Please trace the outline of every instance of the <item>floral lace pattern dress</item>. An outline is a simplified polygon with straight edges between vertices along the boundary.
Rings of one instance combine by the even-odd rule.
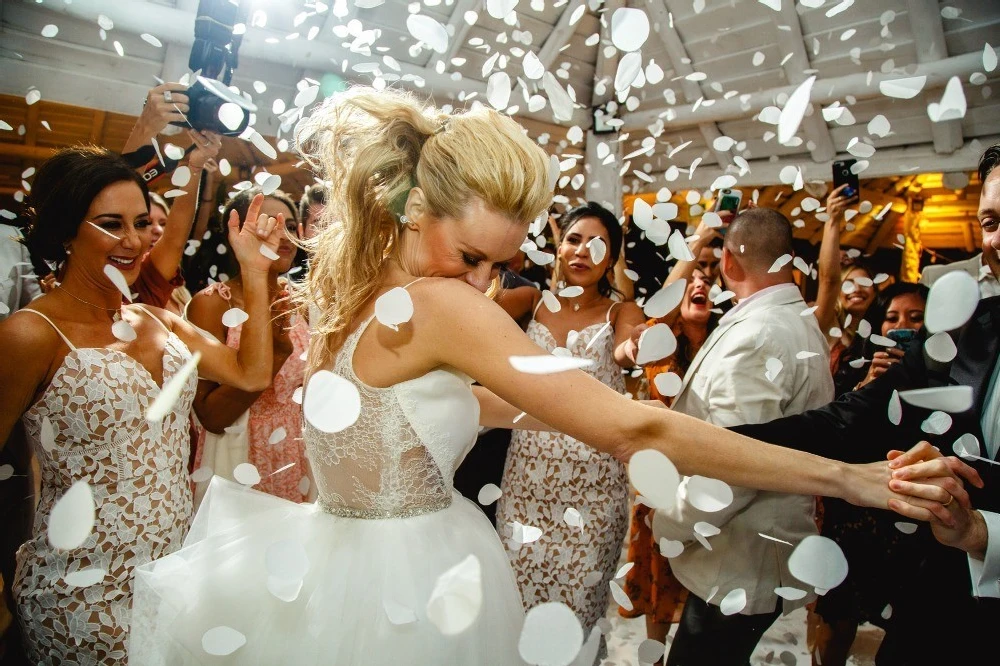
[[[192,501],[187,472],[188,442],[187,421],[195,391],[196,377],[190,376],[174,406],[161,422],[148,422],[144,414],[161,390],[146,368],[123,352],[102,348],[77,348],[50,322],[70,349],[42,397],[23,416],[23,424],[41,469],[41,490],[31,538],[18,550],[16,575],[12,586],[29,658],[33,663],[106,665],[126,663],[134,568],[180,548],[189,523]],[[93,531],[80,547],[70,550],[55,549],[48,541],[47,528],[54,505],[76,481],[84,481],[91,486],[97,515]],[[163,382],[167,382],[191,356],[189,350],[175,334],[169,333],[163,354]],[[73,574],[97,568],[106,573],[96,584],[82,586]]]
[[[526,608],[550,601],[563,601],[575,611],[587,635],[607,610],[610,581],[614,576],[628,525],[628,481],[625,466],[611,456],[597,451],[562,433],[514,430],[506,460],[497,513],[497,529],[507,540],[508,552]],[[604,321],[584,328],[569,347],[573,356],[591,358],[595,364],[585,370],[606,385],[621,393],[625,392],[624,376],[614,359],[614,334]],[[549,330],[537,320],[532,320],[527,327],[529,338],[550,352],[558,345]],[[540,528],[543,534],[536,541],[523,544],[514,539],[513,523]],[[582,518],[582,527],[571,526],[565,519],[567,509],[576,509]],[[600,338],[590,347],[591,340],[599,334]],[[563,395],[552,399],[569,399]]]

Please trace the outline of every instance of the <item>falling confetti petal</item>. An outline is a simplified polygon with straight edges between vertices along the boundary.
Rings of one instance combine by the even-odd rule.
[[[919,76],[907,78],[880,81],[879,86],[880,91],[884,96],[900,99],[911,99],[921,92],[926,82],[927,76]]]
[[[673,372],[667,372],[665,373],[660,373],[654,376],[653,381],[655,388],[662,396],[669,397],[673,397],[678,394],[682,386],[682,378],[677,374]]]
[[[664,316],[672,311],[679,305],[683,298],[686,290],[687,283],[686,279],[680,279],[665,286],[658,291],[644,303],[643,310],[646,315],[651,318],[659,318]]]
[[[637,654],[639,662],[643,664],[654,664],[659,661],[664,656],[666,648],[665,643],[651,639],[645,639],[638,646]]]
[[[792,261],[792,256],[788,254],[784,254],[777,258],[767,272],[772,273],[779,272],[783,267]]]
[[[407,17],[406,25],[409,32],[414,38],[428,45],[431,49],[440,54],[445,54],[448,50],[449,35],[447,31],[443,25],[431,17],[419,14],[411,14]]]
[[[839,545],[831,539],[816,535],[809,535],[796,546],[788,560],[788,571],[799,580],[813,587],[828,590],[832,589],[844,581],[848,572],[848,562]]]
[[[426,613],[429,620],[446,636],[456,635],[468,629],[476,620],[479,615],[483,600],[481,564],[475,555],[470,555],[461,562],[443,573],[437,578],[426,607]]]
[[[42,36],[48,38],[54,38],[58,34],[59,30],[58,26],[51,24],[47,24],[42,28],[41,33]]]
[[[107,573],[105,569],[99,568],[91,568],[76,571],[68,574],[63,578],[66,584],[73,587],[89,587],[100,582],[106,577]]]
[[[146,412],[145,417],[148,422],[159,422],[172,410],[186,385],[188,379],[196,369],[201,357],[201,351],[196,351],[175,374],[167,381]]]
[[[626,52],[638,51],[643,45],[649,36],[650,28],[648,17],[641,9],[623,7],[616,9],[611,19],[611,36],[613,45],[620,50]]]
[[[672,256],[679,261],[693,261],[695,258],[686,242],[684,237],[679,230],[675,229],[670,235],[667,242],[668,247]]]
[[[483,486],[480,490],[477,498],[479,503],[484,506],[487,506],[499,500],[502,495],[501,489],[496,485],[491,483]]]
[[[214,472],[211,468],[203,466],[193,472],[190,477],[191,481],[195,483],[202,483],[208,481],[214,476]]]
[[[382,324],[397,331],[399,325],[410,321],[414,312],[412,299],[408,291],[401,287],[395,287],[382,295],[375,301],[375,317]]]
[[[788,587],[777,587],[774,591],[781,598],[792,601],[804,598],[807,594],[807,591],[798,588]]]
[[[91,487],[85,481],[76,481],[56,503],[49,514],[47,533],[49,542],[53,547],[63,550],[72,550],[82,545],[92,533],[96,517],[96,510]]]
[[[935,334],[926,340],[924,344],[924,350],[931,359],[943,363],[949,363],[957,356],[957,348],[953,340],[949,334],[943,331]]]
[[[670,509],[675,505],[677,489],[680,483],[680,477],[675,466],[661,451],[646,449],[637,452],[631,457],[628,463],[628,471],[630,482],[637,492],[647,499],[651,507],[659,509]]]
[[[686,480],[687,501],[698,510],[706,512],[717,512],[729,506],[733,500],[733,492],[731,487],[723,481],[707,477],[694,475]]]
[[[925,313],[925,324],[929,332],[934,333],[953,330],[963,326],[974,313],[980,299],[980,293],[977,280],[964,271],[952,271],[944,275],[933,283],[928,296]]]
[[[109,264],[105,264],[103,270],[105,274],[118,289],[121,292],[125,299],[131,302],[131,292],[128,284],[124,277],[118,268]]]
[[[887,118],[884,115],[880,114],[874,117],[867,125],[867,130],[870,135],[882,138],[888,135],[890,131],[890,124]]]
[[[961,413],[971,408],[973,404],[973,389],[968,386],[944,386],[904,391],[899,393],[899,397],[906,402],[917,407],[951,413]]]
[[[571,357],[563,357],[551,355],[538,355],[534,356],[509,356],[509,362],[514,369],[525,374],[551,374],[590,367],[594,363],[590,359]]]
[[[591,254],[591,258],[595,264],[600,264],[604,259],[607,254],[607,245],[601,238],[595,237],[588,242],[587,246]]]
[[[259,472],[253,464],[249,463],[242,463],[237,465],[233,472],[233,478],[239,483],[251,487],[260,483],[261,479]]]
[[[9,479],[13,476],[14,470],[13,466],[9,464],[5,464],[0,467],[0,481],[5,481]]]
[[[119,340],[123,342],[132,342],[137,338],[137,334],[133,327],[127,322],[123,320],[119,320],[112,325],[112,334]]]
[[[745,589],[741,588],[737,588],[732,590],[724,597],[720,603],[720,612],[727,616],[736,614],[740,612],[746,607],[747,601],[747,597]]]
[[[981,450],[980,443],[977,437],[971,433],[965,433],[954,442],[953,447],[953,452],[958,456],[964,458],[979,458]]]
[[[580,651],[584,636],[583,629],[578,618],[571,608],[562,602],[546,602],[531,608],[525,616],[518,644],[518,650],[521,657],[529,664],[552,666],[569,666]]]
[[[148,33],[144,33],[139,36],[144,41],[157,48],[162,48],[162,42],[156,37]]]
[[[237,104],[230,102],[226,102],[219,107],[218,113],[218,117],[221,122],[228,130],[235,131],[239,128],[245,117],[245,111]]]
[[[665,557],[670,558],[678,557],[679,555],[683,553],[685,547],[683,542],[664,538],[661,538],[658,543],[660,554]]]
[[[778,142],[784,145],[788,143],[797,132],[808,106],[812,87],[816,79],[815,74],[804,81],[799,86],[789,98],[781,112],[779,120]]]
[[[921,424],[921,430],[932,435],[940,435],[945,433],[951,428],[953,421],[952,417],[944,411],[935,411],[928,416]]]
[[[327,433],[335,433],[350,427],[357,421],[361,411],[361,400],[356,386],[351,382],[327,370],[319,370],[310,377],[304,399],[303,411],[308,422],[317,429]]]
[[[507,108],[511,94],[511,80],[509,75],[505,72],[494,72],[489,78],[487,86],[487,98],[490,104],[496,109],[501,111]]]
[[[628,596],[616,581],[612,580],[609,584],[612,596],[617,604],[627,611],[631,611],[634,607],[632,602]]]
[[[996,68],[998,63],[998,59],[995,49],[987,42],[984,47],[983,60],[983,65],[986,72],[993,72]]]
[[[207,654],[215,656],[226,656],[231,654],[245,645],[247,641],[246,636],[240,632],[228,626],[217,626],[205,632],[202,638],[202,648]]]
[[[900,396],[897,390],[893,390],[888,407],[888,420],[895,425],[900,425],[902,414],[902,409],[900,400]]]
[[[635,360],[636,364],[640,366],[668,357],[676,351],[677,342],[670,326],[660,323],[642,331],[638,343],[638,350]]]
[[[927,108],[928,115],[933,122],[941,122],[964,118],[967,110],[967,103],[961,80],[958,76],[953,76],[948,82],[940,103],[930,103]]]

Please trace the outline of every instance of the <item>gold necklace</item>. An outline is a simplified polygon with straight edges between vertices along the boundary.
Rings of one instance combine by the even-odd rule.
[[[573,308],[574,312],[578,312],[583,305],[578,302],[573,304]],[[585,304],[588,306],[596,302],[602,298],[602,297],[599,293],[598,296]]]
[[[65,293],[78,301],[94,308],[103,310],[110,313],[113,313],[112,317],[114,322],[120,321],[122,319],[121,314],[121,306],[118,308],[109,308],[91,303],[79,297],[65,289],[60,283],[56,286]]]

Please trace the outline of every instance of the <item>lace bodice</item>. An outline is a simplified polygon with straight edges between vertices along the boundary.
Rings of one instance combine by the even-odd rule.
[[[320,505],[332,514],[361,518],[404,517],[439,510],[451,504],[453,472],[477,439],[480,405],[470,389],[472,379],[453,369],[436,369],[420,377],[385,388],[371,387],[360,381],[354,371],[353,358],[359,339],[375,318],[371,317],[348,336],[334,361],[333,372],[353,383],[361,395],[361,414],[354,426],[330,435],[305,422],[304,437],[318,488]]]
[[[72,664],[124,663],[133,568],[180,547],[189,522],[192,506],[187,470],[189,444],[188,420],[197,380],[192,374],[173,407],[161,422],[148,422],[144,414],[161,390],[145,367],[124,352],[102,348],[77,348],[63,336],[70,350],[42,396],[21,418],[40,467],[41,489],[31,538],[18,552],[14,591],[19,605],[29,650],[56,662]],[[68,551],[52,548],[47,537],[48,521],[55,503],[79,479],[90,484],[97,512],[93,531],[80,547]],[[178,336],[168,333],[162,359],[163,381],[167,383],[191,355]],[[66,580],[71,573],[96,568],[107,572],[99,582],[81,587]]]

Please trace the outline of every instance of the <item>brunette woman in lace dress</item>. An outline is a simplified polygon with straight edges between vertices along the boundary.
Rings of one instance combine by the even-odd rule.
[[[179,317],[161,309],[123,303],[123,295],[107,275],[116,273],[131,285],[150,242],[149,201],[145,183],[121,157],[100,148],[79,147],[63,150],[39,168],[31,194],[32,224],[26,241],[38,256],[61,265],[59,286],[0,324],[0,442],[5,441],[20,418],[41,470],[41,489],[31,538],[17,552],[17,570],[12,585],[28,657],[32,663],[106,665],[126,663],[133,568],[179,548],[190,519],[191,497],[187,474],[188,420],[196,379],[190,374],[163,420],[147,420],[146,414],[154,400],[194,354],[200,354],[200,374],[250,391],[266,387],[271,359],[271,335],[265,279],[270,260],[261,254],[260,247],[276,248],[281,227],[276,219],[258,218],[259,200],[248,213],[257,221],[237,230],[238,219],[230,220],[230,238],[245,275],[248,319],[240,352],[204,338]],[[71,489],[94,500],[93,530],[79,543],[65,542],[65,519],[49,522],[59,499]],[[70,526],[86,532],[87,522]]]

